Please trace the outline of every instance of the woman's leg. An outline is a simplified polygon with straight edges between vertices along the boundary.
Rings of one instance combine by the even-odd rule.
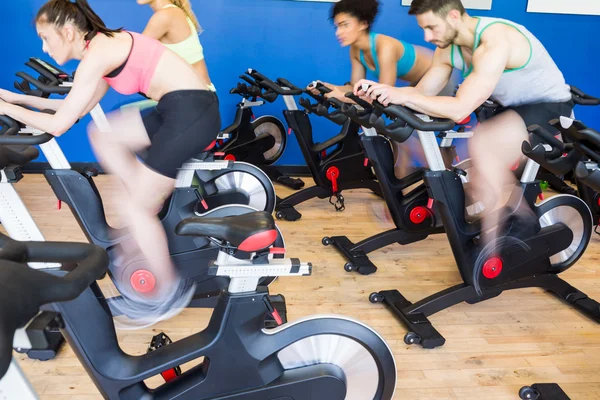
[[[137,160],[136,165],[127,183],[131,190],[128,202],[125,207],[127,216],[128,228],[148,265],[148,269],[155,275],[158,286],[156,291],[161,292],[169,291],[179,280],[169,252],[167,235],[162,224],[157,215],[165,201],[173,192],[175,185],[175,180],[155,172]]]
[[[98,161],[108,173],[117,176],[125,186],[128,193],[131,189],[128,185],[130,172],[134,170],[139,163],[136,158],[135,152],[148,148],[151,143],[138,109],[128,109],[115,112],[107,116],[112,129],[108,132],[102,132],[92,123],[88,128],[88,133],[91,145]]]
[[[138,110],[132,110],[132,112],[116,113],[109,118],[112,132],[101,132],[96,129],[90,129],[90,140],[99,161],[108,172],[117,176],[123,182],[128,194],[125,205],[120,210],[130,232],[149,269],[155,275],[158,285],[157,292],[169,291],[172,285],[177,281],[175,269],[170,257],[167,238],[163,227],[157,215],[166,199],[173,191],[175,184],[175,179],[161,175],[147,167],[137,159],[134,153],[148,147],[150,142]]]

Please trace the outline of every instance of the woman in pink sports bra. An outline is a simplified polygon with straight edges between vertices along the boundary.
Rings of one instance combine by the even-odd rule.
[[[132,32],[108,29],[89,6],[86,0],[51,0],[41,7],[36,18],[37,32],[43,43],[43,50],[61,65],[72,59],[80,60],[72,89],[64,100],[48,99],[22,95],[0,90],[0,112],[26,124],[59,137],[71,128],[76,121],[90,112],[103,97],[110,87],[122,94],[142,93],[158,103],[156,109],[142,120],[138,110],[132,109],[110,117],[111,132],[99,132],[94,125],[90,124],[89,137],[96,156],[107,172],[119,176],[128,194],[127,202],[121,208],[135,239],[158,283],[152,300],[164,301],[167,295],[172,299],[180,281],[170,258],[166,236],[157,214],[166,199],[174,189],[177,170],[188,159],[202,151],[216,138],[221,126],[217,97],[190,65],[157,40]],[[51,109],[57,111],[53,115],[28,110],[22,105],[37,109]],[[142,164],[134,154],[147,149],[147,157]]]

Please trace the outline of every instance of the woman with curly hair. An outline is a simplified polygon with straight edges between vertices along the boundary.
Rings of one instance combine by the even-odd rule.
[[[379,0],[341,0],[333,5],[330,17],[336,28],[336,35],[341,46],[346,47],[350,46],[350,59],[352,66],[351,81],[345,85],[339,86],[328,83],[320,82],[333,91],[326,97],[334,97],[346,102],[353,102],[344,95],[353,90],[353,85],[361,79],[371,79],[380,83],[395,86],[399,80],[411,86],[415,86],[430,68],[434,55],[433,51],[389,36],[373,32],[371,28],[379,12]],[[423,163],[423,155],[418,143],[395,144],[396,158],[396,176],[401,177],[406,176],[410,153]],[[452,96],[456,87],[456,82],[451,79],[446,86],[437,87],[436,92],[428,95],[443,95]],[[311,89],[315,94],[319,94],[315,89]],[[416,151],[410,151],[410,147],[414,147]]]

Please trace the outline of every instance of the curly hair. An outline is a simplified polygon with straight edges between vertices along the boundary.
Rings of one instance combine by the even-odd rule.
[[[380,4],[378,0],[341,0],[335,4],[331,9],[330,20],[334,20],[337,15],[342,13],[346,13],[358,19],[359,21],[367,23],[370,29],[374,22],[378,14]]]

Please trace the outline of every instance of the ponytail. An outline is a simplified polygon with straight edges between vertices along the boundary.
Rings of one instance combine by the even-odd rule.
[[[202,29],[197,19],[197,18],[192,10],[189,0],[171,0],[173,4],[183,10],[187,17],[190,18],[196,29],[199,33],[203,30]]]
[[[120,32],[123,29],[111,29],[107,28],[102,20],[91,8],[86,0],[50,0],[41,7],[35,19],[36,23],[41,22],[51,23],[57,27],[62,27],[68,22],[70,22],[81,31],[85,33],[85,40],[91,40],[99,32],[111,37],[116,33]]]

